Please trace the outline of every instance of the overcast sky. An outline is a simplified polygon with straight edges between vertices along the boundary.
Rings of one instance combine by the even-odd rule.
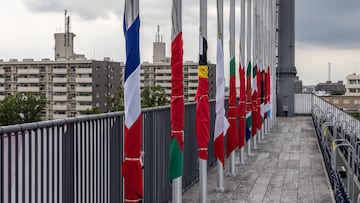
[[[54,58],[54,40],[53,33],[63,31],[64,27],[63,13],[66,8],[71,18],[71,31],[78,35],[75,39],[75,52],[79,54],[85,54],[87,58],[100,60],[107,56],[116,61],[125,61],[124,40],[122,29],[122,22],[124,1],[116,0],[3,0],[0,4],[1,33],[0,38],[0,59],[6,59],[15,58],[19,59],[28,58],[40,59],[45,58]],[[328,61],[332,63],[332,81],[344,80],[345,76],[356,71],[360,73],[360,0],[297,0],[296,5],[296,65],[298,74],[305,84],[314,84],[327,80]],[[141,61],[152,61],[152,43],[155,37],[156,27],[159,24],[167,46],[167,55],[169,55],[171,28],[171,0],[152,0],[148,1],[142,0],[140,4],[141,32]],[[183,0],[183,24],[184,46],[184,60],[198,60],[199,3],[195,3],[191,0]],[[208,35],[209,47],[208,54],[211,61],[215,64],[216,48],[216,0],[208,1]],[[228,43],[229,39],[228,20],[229,1],[225,1],[224,44],[226,58],[229,52]],[[236,47],[238,47],[239,29],[237,24],[236,31]],[[236,17],[238,23],[240,18],[238,11],[240,10],[238,0]],[[235,55],[238,56],[238,49]],[[226,59],[225,64],[230,60]]]

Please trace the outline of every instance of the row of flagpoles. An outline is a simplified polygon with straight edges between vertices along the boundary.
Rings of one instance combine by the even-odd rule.
[[[223,35],[223,0],[217,0],[217,22],[218,26],[217,37],[216,78],[216,115],[214,135],[214,154],[217,159],[218,176],[217,191],[224,191],[224,185],[223,174],[225,166],[225,155],[230,158],[230,175],[235,176],[235,150],[240,149],[239,162],[244,163],[245,159],[244,147],[247,146],[247,154],[251,155],[251,147],[257,148],[256,143],[260,142],[269,129],[274,125],[276,112],[274,84],[275,73],[276,5],[276,0],[240,0],[240,49],[238,70],[240,84],[239,101],[237,106],[235,43],[235,0],[230,0],[230,44],[230,89],[228,115],[226,119],[224,106],[225,96],[225,85]],[[125,157],[122,166],[124,181],[124,202],[140,202],[143,197],[143,184],[141,158],[141,129],[140,88],[140,68],[139,35],[140,22],[139,15],[139,0],[125,0],[124,31],[126,42],[126,57],[124,90],[125,110],[125,153]],[[169,177],[172,181],[172,202],[182,202],[182,185],[184,138],[184,108],[183,63],[182,14],[182,0],[172,0],[171,63],[172,74],[171,79],[171,129]],[[207,167],[210,119],[208,92],[207,35],[207,0],[200,0],[200,23],[199,46],[198,87],[195,99],[197,103],[196,110],[196,135],[199,160],[200,202],[207,202]],[[223,147],[226,134],[226,151]]]

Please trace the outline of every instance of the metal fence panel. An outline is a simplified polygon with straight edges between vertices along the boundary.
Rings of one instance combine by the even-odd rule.
[[[123,202],[123,179],[121,173],[121,165],[123,158],[123,124],[124,116],[122,112],[118,112],[73,118],[1,127],[0,134],[0,202],[53,202],[74,202],[78,203],[85,202],[95,203],[100,202]],[[170,121],[170,106],[143,110],[143,137],[144,163],[144,184],[145,202],[168,202],[171,197],[171,185],[168,175],[170,134],[171,130]],[[195,117],[196,103],[190,103],[185,105],[184,142],[185,147],[184,153],[183,189],[187,188],[198,180],[198,154],[195,133]],[[208,167],[216,165],[216,160],[213,155],[213,137],[215,117],[215,101],[210,101],[210,134]]]

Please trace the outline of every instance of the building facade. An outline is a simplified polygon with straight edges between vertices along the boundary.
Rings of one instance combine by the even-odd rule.
[[[345,94],[346,91],[345,86],[343,83],[343,81],[340,81],[333,83],[330,81],[328,81],[324,83],[318,83],[315,88],[315,91],[324,91],[329,94],[341,95]]]
[[[351,96],[360,96],[360,75],[356,75],[355,73],[353,74],[351,74],[346,77],[346,82],[345,86],[346,90],[346,95]]]
[[[360,96],[347,96],[339,95],[336,95],[332,96],[323,96],[321,97],[335,106],[345,111],[352,112],[360,111]]]
[[[21,61],[13,60],[5,62],[0,60],[0,100],[3,100],[5,96],[17,93],[28,93],[26,92],[40,93],[46,96],[48,104],[45,111],[42,115],[43,119],[57,119],[75,116],[85,114],[87,110],[97,106],[103,112],[107,112],[109,109],[106,102],[106,97],[115,94],[118,88],[123,83],[118,79],[122,77],[122,69],[123,65],[118,62],[86,60],[72,60],[50,61],[48,58],[41,61],[34,61],[31,59],[25,59]]]

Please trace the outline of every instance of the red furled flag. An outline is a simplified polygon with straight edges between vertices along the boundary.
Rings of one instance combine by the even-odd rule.
[[[245,67],[243,67],[241,62],[240,61],[239,67],[239,71],[240,89],[240,96],[238,108],[239,110],[239,126],[238,130],[239,144],[239,148],[243,147],[245,144],[245,126],[246,106],[246,95],[245,72]]]

